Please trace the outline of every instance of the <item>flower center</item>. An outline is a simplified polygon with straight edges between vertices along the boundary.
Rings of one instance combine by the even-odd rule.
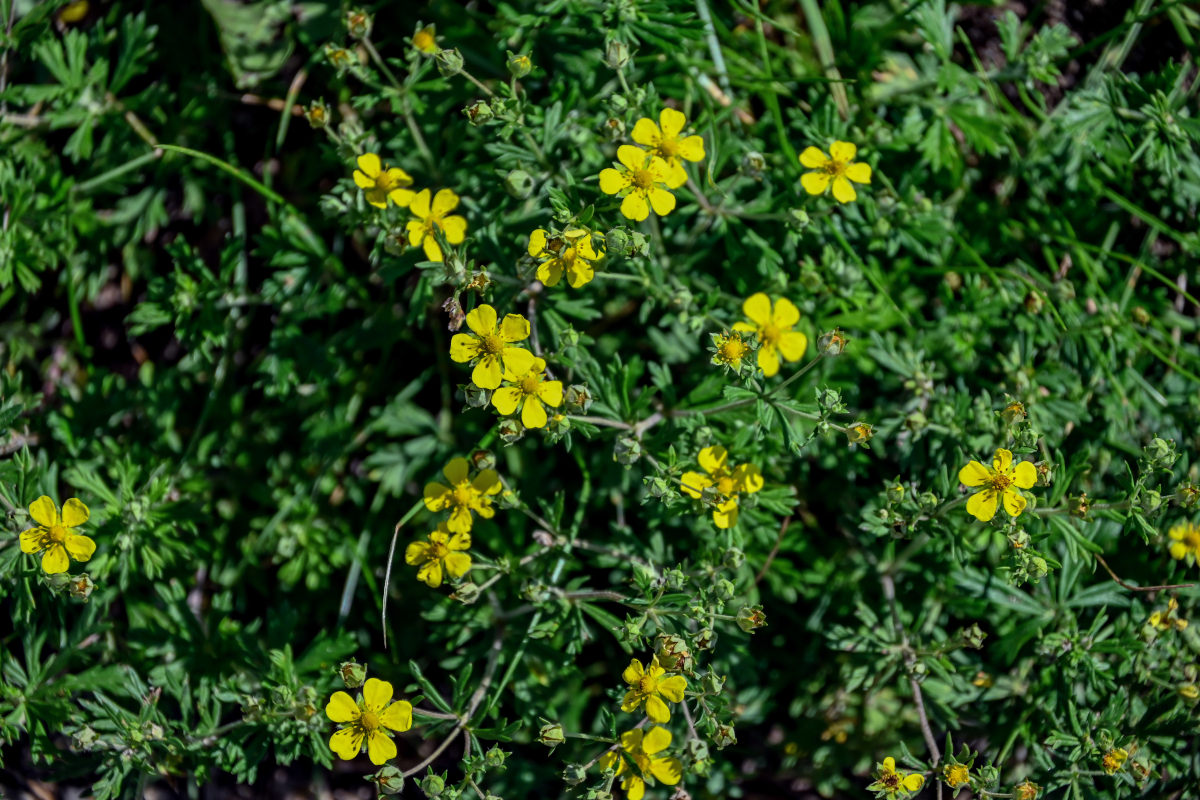
[[[389,174],[388,170],[385,165],[384,171],[375,179],[376,188],[386,193],[390,192],[397,187],[396,183]]]
[[[487,355],[497,355],[501,354],[504,345],[499,336],[493,333],[480,337],[480,350]]]
[[[665,159],[673,158],[679,154],[679,144],[673,139],[668,139],[664,138],[659,144],[657,148],[661,156]]]
[[[520,381],[520,388],[523,394],[528,395],[536,395],[538,391],[541,381],[539,376],[532,374],[527,376]]]
[[[65,542],[67,535],[67,531],[65,527],[61,525],[53,525],[48,530],[48,537],[50,541],[56,544],[62,544]]]
[[[747,351],[745,344],[739,339],[731,338],[722,343],[720,347],[720,355],[723,360],[731,363],[740,361],[745,355]]]
[[[721,494],[728,497],[735,494],[735,483],[731,476],[725,476],[718,479],[716,483],[716,487]]]
[[[771,323],[762,327],[759,332],[759,336],[761,343],[765,346],[774,346],[778,344],[781,334],[780,329]]]
[[[825,163],[822,169],[828,174],[835,178],[844,174],[847,167],[847,163],[831,159]]]
[[[373,731],[379,728],[380,724],[378,716],[373,711],[364,711],[359,718],[358,722],[360,728],[367,732]]]
[[[890,772],[882,775],[880,779],[884,786],[890,789],[897,789],[900,785],[900,778],[898,774],[894,772]]]
[[[990,486],[997,491],[1005,491],[1012,483],[1012,479],[1000,472],[994,472],[989,481]]]
[[[449,551],[447,545],[439,542],[432,542],[428,551],[428,560],[441,560],[445,558]]]
[[[472,488],[468,483],[458,484],[454,490],[452,495],[455,506],[469,506],[474,493]]]
[[[656,688],[656,682],[649,674],[645,674],[638,680],[638,691],[642,694],[650,694],[654,692]]]
[[[655,182],[653,174],[648,170],[643,169],[633,170],[631,177],[632,184],[639,189],[644,190],[648,190],[652,188]]]

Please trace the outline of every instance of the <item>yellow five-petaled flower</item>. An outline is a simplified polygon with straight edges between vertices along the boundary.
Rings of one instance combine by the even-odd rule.
[[[593,245],[591,233],[584,229],[573,228],[564,230],[561,237],[548,237],[547,230],[537,229],[531,234],[528,249],[528,254],[540,261],[537,273],[537,279],[548,287],[553,287],[558,284],[565,272],[569,285],[573,288],[578,288],[590,282],[594,276],[593,264],[603,256],[604,250],[597,251]]]
[[[660,113],[658,126],[650,118],[641,118],[635,124],[631,136],[636,143],[645,146],[651,154],[660,158],[665,162],[668,170],[666,184],[673,189],[681,186],[687,181],[687,175],[681,161],[700,162],[705,156],[703,139],[697,135],[679,137],[688,122],[683,113],[671,108],[664,108]]]
[[[1001,448],[995,451],[992,467],[973,460],[960,470],[959,481],[967,487],[982,487],[967,500],[967,512],[983,522],[990,521],[995,515],[1000,500],[1006,512],[1013,517],[1019,516],[1026,507],[1028,501],[1016,490],[1033,488],[1037,479],[1037,470],[1032,462],[1024,461],[1013,465],[1013,454],[1008,450]]]
[[[387,730],[402,732],[409,730],[412,724],[412,705],[403,699],[392,704],[393,686],[387,682],[370,677],[364,685],[361,699],[357,704],[345,691],[334,692],[326,708],[328,719],[344,726],[332,735],[329,742],[331,750],[345,761],[359,756],[365,739],[370,760],[374,765],[381,765],[397,755],[397,749]]]
[[[632,145],[623,145],[618,148],[617,155],[622,169],[605,168],[599,175],[600,188],[606,194],[624,196],[620,209],[622,215],[631,220],[642,221],[648,217],[651,207],[658,216],[665,216],[675,208],[676,199],[669,190],[670,169],[664,160]]]
[[[528,338],[530,334],[530,323],[522,316],[508,313],[501,324],[497,325],[497,314],[492,306],[484,304],[474,309],[466,315],[465,321],[472,334],[457,333],[452,337],[450,351],[451,359],[460,363],[475,362],[471,380],[477,387],[490,390],[498,388],[505,373],[524,374],[533,366],[534,356],[530,351],[513,345]]]
[[[621,735],[620,748],[628,759],[614,751],[607,752],[600,759],[599,764],[602,769],[615,769],[616,775],[622,777],[621,784],[629,800],[640,800],[644,796],[646,776],[650,776],[666,785],[676,785],[682,777],[682,764],[678,758],[657,756],[670,745],[672,737],[670,731],[657,726],[644,733],[641,729],[630,730]],[[629,764],[631,760],[640,774],[635,774]]]
[[[542,358],[534,357],[530,368],[523,372],[507,371],[503,378],[510,384],[493,391],[491,400],[494,407],[505,416],[515,414],[520,408],[522,425],[531,429],[544,427],[548,421],[545,406],[557,408],[563,403],[563,387],[560,381],[545,379],[546,362]]]
[[[812,170],[801,176],[801,183],[806,192],[811,195],[820,195],[825,193],[831,185],[834,198],[840,203],[847,203],[857,199],[857,193],[851,183],[869,184],[871,179],[871,167],[865,163],[853,163],[857,150],[854,144],[836,140],[831,146],[829,157],[817,147],[809,146],[800,154],[799,159],[802,165]]]
[[[445,524],[450,533],[468,533],[472,526],[472,512],[486,519],[492,518],[495,512],[491,505],[491,496],[499,493],[502,489],[497,471],[490,469],[482,470],[471,480],[467,459],[456,456],[444,467],[443,474],[449,482],[449,486],[436,482],[429,482],[424,488],[423,499],[427,508],[432,511],[450,510],[451,514]]]
[[[411,177],[402,169],[385,165],[375,153],[366,153],[357,158],[358,169],[352,174],[356,185],[364,191],[367,202],[373,206],[386,209],[389,200],[401,207],[409,206],[416,194],[407,188],[413,184]]]
[[[471,547],[471,536],[464,532],[452,533],[446,522],[440,522],[435,531],[428,534],[428,541],[418,541],[408,544],[405,553],[405,562],[410,565],[419,565],[417,579],[425,583],[432,588],[437,588],[442,584],[444,572],[457,580],[471,570],[471,556],[465,552]]]
[[[645,704],[646,714],[652,722],[665,723],[670,720],[670,710],[666,701],[677,703],[683,702],[687,684],[686,679],[681,675],[666,676],[666,671],[659,663],[657,656],[654,656],[648,669],[637,659],[632,659],[630,665],[623,671],[622,678],[630,686],[621,704],[621,711],[631,712]]]
[[[700,499],[706,488],[713,487],[719,496],[718,503],[713,512],[713,519],[718,528],[727,529],[736,524],[738,516],[738,495],[758,492],[764,486],[764,480],[758,468],[752,464],[743,464],[732,468],[728,462],[728,451],[720,445],[705,448],[698,454],[698,463],[709,475],[705,475],[692,471],[685,472],[681,479],[681,490],[693,498]]]
[[[896,770],[894,757],[886,757],[882,763],[878,765],[877,780],[873,783],[867,786],[868,790],[882,793],[891,798],[901,794],[906,795],[919,790],[923,787],[925,779],[922,775],[913,773],[909,774]]]
[[[1171,527],[1168,532],[1169,543],[1169,552],[1172,558],[1179,560],[1187,559],[1189,564],[1193,564],[1200,559],[1200,526],[1193,522],[1183,521]]]
[[[29,506],[30,516],[38,526],[20,533],[20,547],[23,553],[34,554],[45,551],[40,564],[46,574],[59,574],[67,571],[70,563],[69,557],[81,562],[88,562],[97,547],[91,538],[69,530],[85,524],[89,518],[89,509],[75,497],[64,502],[61,515],[54,501],[47,496],[41,496]]]
[[[807,338],[804,333],[791,330],[799,322],[800,313],[797,307],[786,298],[780,298],[772,305],[769,295],[759,292],[747,298],[743,305],[743,311],[753,324],[738,322],[732,327],[735,331],[755,333],[759,343],[757,362],[765,377],[772,377],[778,373],[781,359],[790,362],[798,361],[805,353],[807,346]]]
[[[411,246],[422,245],[427,259],[432,262],[443,262],[443,253],[434,235],[435,229],[441,230],[447,242],[453,246],[464,242],[467,223],[463,216],[448,214],[459,205],[459,197],[452,190],[443,188],[431,199],[430,189],[424,189],[411,200],[409,211],[418,219],[409,221],[406,226]]]

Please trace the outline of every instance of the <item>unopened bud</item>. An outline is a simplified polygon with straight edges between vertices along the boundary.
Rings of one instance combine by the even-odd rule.
[[[515,54],[508,52],[506,65],[513,78],[518,79],[526,77],[532,71],[532,62],[528,55],[520,54]]]
[[[489,768],[498,768],[503,767],[507,758],[508,754],[498,747],[494,746],[485,753],[485,762]]]
[[[370,777],[371,782],[375,783],[378,789],[379,793],[388,795],[400,794],[402,792],[404,779],[400,769],[391,765],[385,765],[376,773]]]
[[[504,186],[509,195],[517,199],[526,199],[532,194],[535,184],[534,178],[527,172],[521,169],[514,169],[507,174],[504,180]]]
[[[440,49],[433,55],[439,72],[444,77],[452,77],[459,74],[462,70],[464,62],[461,54],[456,47],[451,49]]]
[[[727,579],[720,579],[715,586],[715,593],[718,599],[725,601],[732,599],[736,594],[736,588],[734,584]]]
[[[1014,788],[1013,794],[1016,800],[1036,800],[1039,794],[1041,787],[1031,781],[1027,780]]]
[[[422,791],[427,797],[436,798],[441,796],[445,788],[445,781],[441,776],[434,774],[429,774],[419,782],[420,787]]]
[[[89,726],[86,725],[72,736],[72,747],[76,750],[90,750],[97,740],[99,735]]]
[[[323,52],[326,58],[331,65],[340,72],[346,70],[358,62],[355,56],[348,50],[330,45],[326,45]]]
[[[582,765],[578,764],[570,764],[563,770],[563,780],[567,785],[574,786],[578,785],[588,778],[586,771]]]
[[[849,443],[859,445],[866,445],[874,435],[873,427],[869,424],[864,422],[858,422],[848,427],[845,432]]]
[[[660,634],[656,641],[656,653],[660,666],[669,671],[676,672],[690,672],[693,665],[693,659],[687,644],[683,638],[677,635]]]
[[[495,116],[492,108],[486,101],[478,100],[464,108],[463,113],[467,116],[470,123],[475,126],[480,126],[490,121]]]
[[[977,650],[982,648],[984,640],[987,635],[977,623],[973,623],[970,627],[959,629],[959,639],[961,644],[965,647]]]
[[[604,62],[606,66],[615,71],[620,71],[627,65],[630,59],[630,54],[629,47],[623,42],[613,39],[608,42],[606,46]]]
[[[802,209],[790,209],[786,218],[786,222],[790,225],[798,229],[806,228],[811,222],[810,216],[806,210]]]
[[[722,558],[723,565],[732,570],[736,570],[740,568],[745,561],[745,554],[740,548],[734,547],[730,547],[724,551]]]
[[[1071,515],[1081,519],[1085,519],[1090,509],[1090,502],[1086,493],[1082,493],[1071,501],[1070,512]]]
[[[742,607],[738,612],[735,619],[738,626],[742,631],[752,634],[756,629],[767,626],[766,617],[760,605]]]
[[[543,726],[540,730],[538,736],[538,741],[552,750],[565,741],[565,736],[563,728],[560,723],[551,723]]]
[[[743,155],[741,162],[741,172],[756,181],[761,180],[766,167],[766,160],[762,153],[755,151],[751,151]]]
[[[1170,470],[1178,457],[1173,440],[1165,440],[1156,436],[1143,450],[1145,458],[1151,468]]]
[[[329,121],[329,110],[327,104],[322,100],[318,99],[311,102],[305,109],[305,118],[312,129],[322,129],[326,127]]]
[[[703,651],[710,650],[715,646],[717,636],[714,630],[710,627],[706,627],[699,631],[693,639],[696,648]]]
[[[479,586],[472,582],[466,581],[458,586],[450,596],[451,599],[465,605],[471,605],[478,601],[481,594]]]
[[[94,583],[86,573],[72,578],[68,584],[68,592],[71,597],[86,603],[95,587]]]
[[[1042,310],[1044,306],[1044,299],[1039,292],[1032,290],[1026,294],[1024,301],[1024,306],[1028,314],[1039,314]]]
[[[372,16],[361,10],[352,10],[347,13],[346,20],[347,32],[352,38],[359,39],[363,39],[369,36],[372,30],[373,24]]]
[[[593,399],[591,394],[585,385],[577,384],[573,384],[568,386],[564,394],[564,400],[566,409],[572,413],[586,413],[592,403]]]
[[[1193,508],[1200,500],[1200,486],[1190,482],[1185,482],[1178,487],[1176,491],[1177,500],[1180,506],[1184,508]]]
[[[722,723],[717,726],[713,734],[713,740],[719,750],[737,743],[735,731],[732,725]]]
[[[893,485],[889,485],[886,490],[886,496],[889,503],[893,504],[897,504],[903,501],[905,494],[905,487],[901,484],[895,484]]]
[[[636,462],[643,456],[643,448],[640,440],[631,434],[625,434],[618,437],[614,445],[614,461],[628,467]]]
[[[366,666],[351,660],[340,664],[338,672],[344,684],[347,689],[356,689],[362,686],[366,680],[367,670]]]
[[[491,394],[488,390],[482,388],[474,384],[468,384],[464,386],[464,400],[467,407],[472,408],[486,408],[490,402]]]

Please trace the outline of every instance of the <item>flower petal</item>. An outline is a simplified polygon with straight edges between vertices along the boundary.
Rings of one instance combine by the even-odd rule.
[[[406,229],[408,233],[409,245],[414,246],[420,245],[423,241],[426,235],[426,229],[423,223],[415,221],[409,221],[406,225]]]
[[[67,571],[69,567],[69,560],[66,549],[60,544],[51,544],[45,552],[42,559],[41,566],[46,574],[59,574]]]
[[[500,328],[500,337],[503,342],[508,343],[513,343],[525,340],[530,336],[530,324],[523,316],[516,314],[506,315]]]
[[[479,336],[484,336],[496,333],[497,314],[493,306],[483,304],[467,313],[465,320],[468,328]]]
[[[405,208],[409,207],[412,201],[415,197],[416,193],[408,189],[402,188],[397,188],[388,193],[387,197],[395,204],[400,207]]]
[[[506,416],[514,414],[523,395],[519,388],[511,386],[496,389],[492,394],[491,400],[492,404],[502,415]]]
[[[1033,463],[1028,461],[1023,461],[1016,465],[1013,477],[1014,484],[1019,488],[1024,489],[1030,489],[1036,484],[1037,478],[1037,470]]]
[[[771,321],[777,328],[790,328],[800,321],[800,311],[789,299],[780,297],[775,303],[773,311],[771,315]]]
[[[839,176],[833,180],[832,185],[834,199],[841,203],[848,203],[857,200],[857,193],[850,181],[843,176]]]
[[[557,258],[552,258],[540,264],[536,273],[538,280],[548,287],[554,287],[560,282],[563,274],[563,263],[561,259]]]
[[[467,222],[464,217],[457,215],[452,215],[442,220],[442,228],[448,243],[454,245],[460,244],[464,241],[467,228]]]
[[[988,522],[994,517],[997,509],[998,492],[992,489],[986,489],[972,495],[967,502],[967,512],[982,522]]]
[[[470,549],[472,542],[469,533],[455,533],[446,544],[447,548],[452,551],[464,551]]]
[[[493,469],[485,469],[478,473],[472,482],[472,486],[476,491],[482,495],[490,495],[499,493],[502,489],[497,471]]]
[[[687,119],[683,113],[673,108],[664,108],[660,113],[660,124],[664,138],[672,139],[676,138],[686,125]]]
[[[1169,553],[1172,558],[1177,560],[1181,560],[1188,554],[1188,548],[1183,542],[1175,542],[1170,545],[1169,549]]]
[[[354,728],[344,728],[334,733],[329,740],[330,749],[339,757],[344,760],[352,760],[357,757],[360,752],[364,736]]]
[[[849,164],[846,168],[844,174],[850,180],[862,184],[869,184],[871,179],[872,171],[870,165],[861,162],[859,163]]]
[[[801,184],[803,188],[808,194],[816,196],[821,195],[827,190],[831,180],[831,176],[824,172],[806,172],[801,177]]]
[[[381,161],[378,155],[373,153],[366,153],[359,156],[356,160],[359,169],[368,177],[372,179],[376,178],[382,173],[382,166]]]
[[[622,671],[622,679],[628,684],[637,684],[644,673],[644,668],[639,659],[631,659],[630,664]]]
[[[422,240],[422,244],[427,261],[440,263],[444,260],[442,251],[434,236],[430,235],[426,235]]]
[[[593,269],[585,258],[578,258],[567,273],[569,285],[573,288],[578,288],[592,281],[595,273]]]
[[[410,730],[412,726],[412,706],[407,700],[400,700],[387,707],[379,716],[380,724],[394,731],[403,732]]]
[[[702,138],[698,135],[691,135],[678,142],[678,151],[679,157],[691,162],[696,162],[701,161],[705,157],[704,142]]]
[[[743,304],[742,309],[745,316],[758,326],[762,327],[771,323],[772,316],[771,301],[767,294],[759,292],[747,298]]]
[[[369,758],[374,765],[382,765],[397,755],[397,748],[391,737],[379,730],[373,730],[367,735],[368,751]]]
[[[713,481],[707,476],[693,471],[687,471],[681,477],[681,490],[686,494],[696,499],[700,499],[702,495],[703,490],[713,485]]]
[[[728,451],[723,446],[717,445],[704,448],[700,452],[697,459],[700,466],[707,472],[711,474],[714,473],[726,465],[728,457]]]
[[[669,730],[658,726],[655,726],[645,733],[641,743],[641,749],[647,755],[653,755],[662,751],[669,747],[672,740],[672,736]]]
[[[545,404],[553,408],[559,407],[563,401],[563,387],[561,381],[543,381],[538,388],[537,397]]]
[[[415,216],[423,220],[427,219],[430,215],[431,189],[422,189],[412,201],[409,207],[409,211]]]
[[[432,215],[436,217],[443,217],[458,206],[460,198],[455,192],[448,188],[443,188],[437,192],[432,201]]]
[[[366,709],[377,714],[389,703],[394,693],[393,687],[389,682],[370,677],[363,686],[363,698]]]
[[[1008,475],[1012,465],[1013,456],[1010,450],[999,448],[995,452],[993,462],[993,468],[998,472],[1004,475]]]
[[[534,429],[544,427],[547,422],[547,415],[544,407],[540,400],[534,395],[526,396],[521,415],[522,423],[526,428]]]
[[[628,219],[635,221],[644,221],[649,215],[649,208],[645,196],[639,192],[635,192],[627,195],[623,200],[620,209],[621,214]]]
[[[906,776],[902,782],[904,789],[911,792],[917,791],[923,787],[925,780],[923,776],[914,773]]]
[[[635,775],[629,775],[622,781],[621,785],[626,793],[627,800],[643,800],[645,789],[645,783],[643,779]]]
[[[611,195],[615,195],[628,188],[631,184],[631,179],[627,174],[623,174],[612,168],[604,168],[599,175],[599,185],[602,192]]]
[[[416,541],[408,544],[405,550],[405,562],[410,565],[415,565],[428,560],[430,548],[429,542]]]
[[[472,562],[471,558],[468,554],[461,552],[451,552],[446,555],[444,560],[445,570],[450,576],[457,579],[461,577],[471,570]]]
[[[672,702],[677,703],[683,702],[687,684],[686,679],[680,675],[674,675],[660,680],[658,684],[658,691],[666,698]]]
[[[501,356],[505,368],[517,375],[524,375],[533,370],[536,359],[532,352],[524,348],[516,347],[504,347]]]
[[[668,706],[659,696],[651,694],[646,697],[646,714],[653,722],[662,723],[667,723],[670,719],[670,711]]]
[[[895,773],[895,762],[894,758],[889,756],[885,758],[882,764],[882,771],[886,773]]]
[[[89,561],[96,549],[95,542],[89,537],[82,535],[68,533],[65,539],[64,545],[67,551],[76,561],[84,562]]]
[[[814,146],[809,146],[800,154],[799,159],[800,163],[806,168],[816,170],[824,168],[830,159],[825,154],[822,150]]]
[[[646,696],[642,694],[635,688],[631,688],[625,695],[623,699],[620,707],[623,712],[630,713],[637,709],[642,703]]]
[[[443,469],[443,473],[453,486],[467,481],[469,473],[469,463],[464,457],[455,457],[449,461]]]
[[[789,331],[781,334],[778,344],[778,348],[784,359],[790,362],[798,360],[804,356],[807,348],[807,337],[803,332]]]
[[[360,710],[350,695],[343,691],[338,691],[331,696],[326,708],[326,716],[335,723],[348,723],[360,717]]]
[[[423,494],[423,498],[427,509],[431,511],[441,511],[448,507],[452,492],[451,488],[436,482],[430,482],[425,485]]]
[[[417,579],[425,583],[432,588],[439,588],[442,582],[442,566],[440,561],[435,559],[428,561],[418,569]]]
[[[633,145],[623,145],[618,148],[617,155],[618,161],[627,168],[631,170],[641,170],[650,154],[646,151]]]
[[[739,513],[737,498],[733,498],[718,506],[714,511],[713,516],[714,522],[719,529],[729,529],[736,525]]]
[[[840,141],[836,141],[831,145],[830,154],[832,160],[843,163],[848,163],[854,160],[857,152],[857,147],[852,143]]]
[[[679,759],[671,757],[652,759],[650,763],[650,771],[656,780],[666,785],[677,785],[682,777],[682,764]]]
[[[450,355],[452,360],[459,363],[467,363],[479,354],[479,347],[480,343],[479,339],[469,334],[458,333],[452,337],[450,348]]]
[[[495,389],[500,386],[502,378],[502,371],[499,358],[493,355],[486,355],[477,363],[472,372],[472,382],[477,386],[484,389]]]
[[[985,485],[991,478],[992,472],[980,462],[971,459],[967,465],[960,470],[958,477],[959,482],[969,487],[975,487]]]
[[[48,528],[60,523],[57,506],[50,497],[42,495],[29,506],[29,511],[30,515],[35,522],[40,525]]]
[[[764,480],[758,467],[752,464],[741,464],[733,472],[733,477],[738,487],[737,491],[748,493],[755,493],[761,490],[764,485]]]
[[[684,185],[687,181],[688,176],[681,162],[677,160],[672,160],[668,167],[665,183],[669,189],[676,189]]]
[[[359,170],[355,170],[353,173],[353,178],[356,185],[362,189],[371,189],[375,187],[375,180]]]
[[[1002,501],[1005,510],[1010,516],[1015,517],[1019,516],[1025,509],[1027,505],[1027,500],[1017,492],[1011,489],[1006,489],[1003,493]]]
[[[656,147],[663,137],[659,128],[653,121],[648,118],[641,118],[637,120],[631,133],[631,137],[637,144],[652,148]]]
[[[35,528],[24,531],[20,535],[20,548],[22,552],[30,554],[40,552],[45,546],[43,529],[39,528]]]
[[[528,246],[527,251],[530,256],[537,257],[545,251],[547,239],[547,232],[543,229],[537,229],[531,233]]]
[[[779,372],[780,366],[779,354],[777,348],[768,345],[764,345],[757,351],[757,364],[762,371],[765,377],[773,377]]]
[[[665,216],[671,213],[676,206],[676,200],[675,196],[665,189],[655,187],[650,190],[649,195],[649,201],[655,213],[660,216]]]

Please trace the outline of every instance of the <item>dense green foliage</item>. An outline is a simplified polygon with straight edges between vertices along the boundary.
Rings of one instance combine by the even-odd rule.
[[[196,3],[0,0],[0,503],[0,599],[13,624],[0,638],[0,743],[12,776],[81,783],[98,798],[137,797],[150,782],[194,798],[201,783],[255,783],[266,797],[278,762],[301,784],[388,788],[441,797],[625,796],[650,758],[601,759],[648,711],[620,711],[631,657],[681,669],[689,690],[665,724],[682,779],[650,782],[647,797],[953,797],[962,777],[978,797],[1181,797],[1200,780],[1196,612],[1200,462],[1199,13],[1182,2],[1046,4],[1026,18],[992,4],[598,0],[429,3],[415,19],[408,4],[209,0]],[[529,347],[566,389],[546,426],[525,428],[450,350],[482,304],[529,320]],[[704,147],[668,214],[628,220],[600,176],[666,107],[680,110]],[[326,706],[355,660],[417,709],[391,766],[334,764]],[[445,519],[421,499],[458,456],[504,481],[470,529],[471,572],[428,587],[404,554]],[[402,192],[373,206],[353,175],[367,152],[412,176],[412,189],[453,190],[467,235],[431,228],[444,262],[412,238],[421,202]],[[720,365],[748,297],[794,302],[807,352],[764,376],[752,331],[742,363]],[[67,534],[29,509],[42,496],[86,503],[95,555],[54,576],[22,543]],[[807,193],[800,153],[848,141],[872,172],[852,203]],[[590,282],[541,284],[534,230],[603,252]],[[959,470],[1011,450],[1019,494],[996,477],[1000,502],[1028,504],[981,522]],[[704,492],[694,476],[721,446],[744,471]]]

